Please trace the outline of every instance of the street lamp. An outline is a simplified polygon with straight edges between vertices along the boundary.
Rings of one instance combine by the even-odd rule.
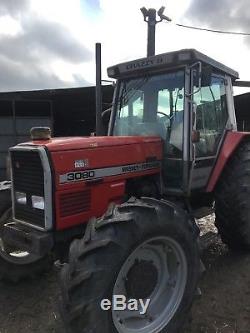
[[[147,22],[148,26],[148,32],[147,51],[147,56],[151,56],[155,55],[155,30],[156,24],[165,20],[169,22],[172,20],[164,14],[165,7],[163,6],[157,11],[157,15],[158,15],[160,19],[158,21],[156,18],[156,10],[152,8],[147,9],[144,7],[140,8],[144,18],[144,21]]]

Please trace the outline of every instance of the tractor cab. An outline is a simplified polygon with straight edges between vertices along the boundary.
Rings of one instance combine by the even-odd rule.
[[[114,99],[109,128],[109,135],[120,136],[161,136],[163,145],[163,178],[166,191],[182,194],[188,194],[192,191],[205,188],[227,129],[236,129],[236,125],[232,89],[232,80],[238,79],[238,73],[218,62],[193,49],[188,49],[175,52],[167,53],[120,64],[109,68],[108,75],[118,80]]]

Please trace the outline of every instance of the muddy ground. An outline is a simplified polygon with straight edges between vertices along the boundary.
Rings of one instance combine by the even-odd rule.
[[[219,238],[215,238],[208,248],[203,252],[203,260],[207,270],[200,283],[200,287],[202,291],[202,296],[196,300],[192,308],[190,319],[182,333],[250,333],[250,255],[242,254],[233,254],[220,242]],[[30,333],[36,332],[47,333],[49,332],[64,333],[58,312],[57,305],[58,294],[57,279],[57,272],[54,270],[34,281],[25,281],[17,285],[0,284],[0,333],[17,333],[21,332]],[[205,220],[200,220],[200,225],[203,233],[213,229],[212,218]]]

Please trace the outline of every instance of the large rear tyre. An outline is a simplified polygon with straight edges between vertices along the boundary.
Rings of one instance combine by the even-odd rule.
[[[223,242],[228,245],[229,248],[233,250],[250,250],[250,142],[246,141],[240,146],[227,165],[216,188],[215,195],[215,211],[216,217],[215,224]]]
[[[69,255],[69,263],[64,266],[61,273],[61,311],[62,317],[69,332],[80,333],[132,333],[139,332],[143,333],[160,332],[174,333],[179,331],[187,315],[195,293],[199,276],[199,250],[197,244],[197,231],[192,222],[183,210],[177,209],[171,204],[153,199],[133,199],[122,205],[109,208],[108,212],[100,219],[90,221],[83,239],[73,241]],[[113,300],[114,295],[122,295],[128,299],[151,299],[146,311],[143,315],[140,307],[137,311],[117,311],[113,309],[105,312],[101,307],[101,300],[106,299]]]
[[[10,246],[4,243],[2,236],[3,229],[4,225],[11,220],[12,216],[11,201],[10,190],[0,191],[0,246],[0,280],[2,280],[17,283],[19,280],[30,277],[34,277],[46,271],[48,271],[51,266],[52,262],[48,255],[42,258],[31,254],[22,249],[10,247]]]

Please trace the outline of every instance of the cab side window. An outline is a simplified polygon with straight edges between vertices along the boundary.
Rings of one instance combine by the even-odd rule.
[[[225,79],[221,77],[213,75],[211,81],[209,85],[202,86],[199,92],[194,95],[194,101],[197,107],[196,112],[196,130],[200,132],[200,141],[195,144],[195,149],[196,157],[203,157],[212,156],[216,155],[217,149],[221,138],[225,128],[228,117],[226,98]]]
[[[135,94],[129,103],[124,105],[120,110],[119,113],[119,117],[117,123],[116,132],[119,132],[119,135],[131,135],[130,132],[132,131],[134,122],[135,123],[142,122],[143,118],[143,111],[144,95],[145,94],[141,93],[139,94]]]

